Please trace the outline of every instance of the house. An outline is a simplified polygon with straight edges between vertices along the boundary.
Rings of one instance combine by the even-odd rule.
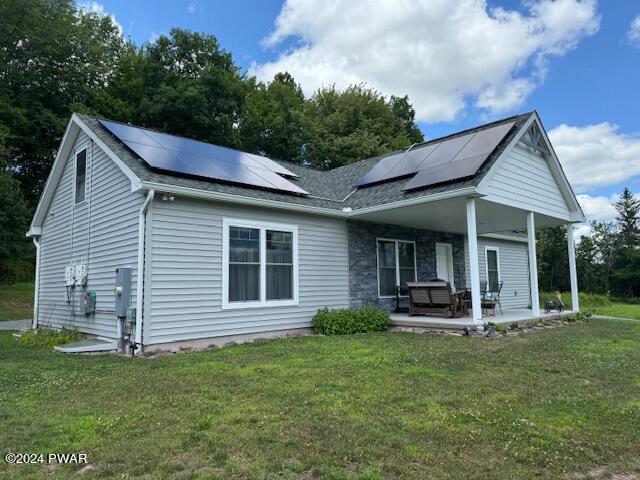
[[[28,233],[37,247],[34,326],[73,327],[101,338],[116,340],[129,328],[130,342],[142,349],[175,348],[185,342],[199,345],[308,329],[317,310],[371,304],[394,309],[396,284],[441,278],[471,292],[471,322],[482,323],[481,285],[503,283],[501,298],[504,310],[539,316],[535,232],[536,227],[567,225],[573,305],[578,305],[572,225],[585,219],[536,111],[505,119],[325,172],[80,114],[72,115]],[[120,275],[131,272],[131,280],[119,278],[116,292],[116,269]]]

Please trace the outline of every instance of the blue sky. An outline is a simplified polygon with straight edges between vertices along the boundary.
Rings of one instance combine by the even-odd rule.
[[[317,0],[294,0],[285,5],[275,0],[203,1],[151,1],[101,0],[86,7],[113,15],[124,31],[137,45],[152,40],[175,26],[216,35],[222,45],[246,71],[265,81],[282,68],[291,71],[308,93],[322,84],[335,82],[339,87],[361,80],[387,94],[408,94],[418,111],[419,125],[427,137],[438,136],[523,111],[538,110],[588,217],[604,219],[612,217],[611,202],[625,185],[640,193],[640,2],[633,0],[600,1],[590,0],[534,0],[523,2],[512,0],[451,2],[443,0],[417,0],[409,7],[386,2],[339,0],[333,3]]]

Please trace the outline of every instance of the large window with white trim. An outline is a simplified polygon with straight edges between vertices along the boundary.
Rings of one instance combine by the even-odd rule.
[[[377,239],[377,245],[378,267],[378,292],[380,297],[392,297],[396,295],[396,287],[411,282],[416,281],[416,269],[415,246],[415,242],[390,239]]]
[[[297,249],[297,226],[231,219],[223,219],[223,307],[228,308],[275,305],[289,305],[297,303],[298,293]]]

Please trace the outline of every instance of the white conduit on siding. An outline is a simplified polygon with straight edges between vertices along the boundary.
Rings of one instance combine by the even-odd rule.
[[[135,342],[138,348],[135,351],[138,355],[142,353],[142,333],[143,311],[144,274],[145,239],[146,231],[146,214],[149,206],[153,200],[155,192],[154,190],[149,190],[139,213],[138,257],[137,261],[136,306]]]
[[[35,272],[34,305],[32,325],[32,329],[36,329],[38,322],[38,309],[39,289],[40,251],[40,246],[39,239],[33,237],[33,242],[36,248],[36,257]]]

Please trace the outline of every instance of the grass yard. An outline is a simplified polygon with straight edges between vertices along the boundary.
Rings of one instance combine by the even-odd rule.
[[[16,283],[12,285],[0,284],[0,321],[30,319],[33,317],[33,306],[34,282],[25,282],[23,283]]]
[[[605,295],[580,293],[580,307],[583,312],[590,312],[595,314],[625,318],[640,319],[640,303],[623,303],[619,301],[613,301]],[[541,307],[547,300],[557,300],[557,294],[548,292],[541,292],[540,297]],[[562,300],[569,310],[572,304],[570,293],[566,292],[562,294]]]
[[[6,331],[0,333],[0,451],[86,453],[93,468],[81,478],[208,479],[335,479],[428,478],[557,479],[590,472],[640,473],[640,321],[594,320],[501,339],[391,333],[281,340],[156,359],[54,354],[18,345]],[[53,469],[37,465],[7,465],[0,460],[0,478],[71,478],[79,466],[63,466]]]

